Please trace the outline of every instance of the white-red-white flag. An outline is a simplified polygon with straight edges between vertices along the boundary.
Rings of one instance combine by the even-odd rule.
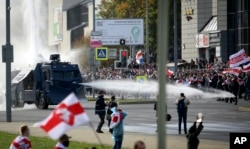
[[[139,50],[136,55],[136,61],[138,64],[142,64],[143,62],[143,54],[141,50]]]
[[[235,67],[233,68],[229,68],[223,71],[223,74],[230,73],[228,74],[232,74],[238,76],[239,75],[241,71],[241,67]]]
[[[115,127],[119,124],[122,119],[122,113],[121,113],[117,111],[118,112],[114,112],[111,116],[111,122],[110,127],[111,129]]]
[[[245,72],[249,72],[250,70],[250,63],[248,64],[243,66],[243,70],[241,71]]]
[[[60,104],[58,104],[51,114],[44,120],[40,122],[34,124],[35,127],[39,127],[45,131],[51,138],[56,140],[57,139],[67,131],[78,126],[82,125],[87,122],[89,122],[89,118],[86,113],[84,109],[78,99],[74,93],[72,93],[66,97]]]
[[[166,76],[167,74],[170,78],[174,73],[174,72],[168,69],[164,70],[166,71]]]
[[[229,60],[230,66],[231,68],[239,66],[242,64],[246,63],[250,61],[250,56],[249,58],[245,51],[246,50],[242,49],[241,50],[234,54],[230,55]]]

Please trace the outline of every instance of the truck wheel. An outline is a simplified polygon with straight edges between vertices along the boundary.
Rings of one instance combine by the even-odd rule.
[[[36,105],[38,109],[48,109],[48,104],[44,95],[45,94],[40,94],[38,99],[37,100]]]

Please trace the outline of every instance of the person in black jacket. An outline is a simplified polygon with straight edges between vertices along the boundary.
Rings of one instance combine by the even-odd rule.
[[[101,130],[104,123],[106,112],[106,111],[105,107],[107,106],[104,100],[104,91],[99,91],[99,94],[96,100],[95,109],[95,114],[99,116],[100,120],[100,121],[97,128],[96,132],[99,133],[103,133],[103,131]]]
[[[111,99],[108,103],[107,115],[106,118],[108,122],[108,127],[110,127],[111,119],[111,115],[113,112],[111,109],[118,106],[117,102],[115,102],[115,96],[113,96],[115,95],[111,96]],[[112,129],[109,129],[109,132],[112,133]]]
[[[202,124],[202,120],[201,123],[200,121],[198,127],[196,126],[197,124],[196,120],[193,125],[190,128],[188,133],[186,137],[187,137],[188,142],[187,147],[188,145],[188,149],[198,149],[199,141],[198,137],[200,133],[204,127]],[[201,119],[203,119],[202,117]]]
[[[234,98],[230,98],[230,102],[231,104],[234,100],[236,106],[238,102],[238,95],[239,87],[238,78],[236,77],[235,76],[232,80],[230,85],[231,93],[233,93],[235,97]]]

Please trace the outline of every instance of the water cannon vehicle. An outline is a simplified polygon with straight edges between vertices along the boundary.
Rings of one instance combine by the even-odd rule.
[[[77,64],[72,64],[68,62],[60,62],[60,54],[54,54],[50,56],[50,62],[41,63],[37,63],[34,70],[30,70],[12,71],[12,86],[11,90],[12,98],[12,107],[23,107],[25,103],[30,104],[35,104],[38,109],[48,109],[48,105],[56,105],[60,103],[66,96],[73,92],[77,95],[78,99],[82,100],[86,100],[84,92],[84,86],[80,85],[80,83],[83,83],[83,79]]]

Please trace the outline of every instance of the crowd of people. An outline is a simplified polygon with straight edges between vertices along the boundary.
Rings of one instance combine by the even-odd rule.
[[[224,101],[232,103],[233,101],[237,105],[239,97],[240,98],[248,99],[250,95],[250,82],[249,75],[243,72],[236,74],[223,73],[224,70],[228,68],[228,64],[220,61],[216,59],[216,63],[208,63],[204,60],[200,59],[202,60],[194,62],[196,61],[191,60],[191,62],[186,65],[182,65],[181,67],[178,67],[178,71],[167,77],[169,83],[187,85],[195,88],[202,89],[209,88],[222,90],[230,92],[235,95],[235,98],[217,99],[220,101]],[[137,70],[137,67],[130,67],[127,69],[114,69],[113,66],[102,68],[97,69],[94,76],[96,80],[120,80],[122,79],[135,80],[137,76],[146,76],[148,80],[158,80],[158,75],[157,66],[155,62],[150,64],[143,64],[141,68]],[[83,77],[86,82],[93,80],[93,74],[88,70],[84,72]],[[87,88],[87,93],[92,93],[91,88]],[[185,64],[185,61],[182,63]]]
[[[234,102],[236,106],[238,102],[238,99],[244,98],[246,101],[249,97],[250,81],[250,73],[240,72],[242,73],[237,74],[233,74],[223,73],[223,70],[216,71],[214,70],[195,70],[197,71],[182,72],[178,72],[173,76],[176,84],[181,84],[188,85],[192,87],[205,90],[206,89],[210,88],[217,89],[225,91],[230,92],[236,97],[232,98],[219,98],[218,101],[223,101],[232,103],[233,102]]]

